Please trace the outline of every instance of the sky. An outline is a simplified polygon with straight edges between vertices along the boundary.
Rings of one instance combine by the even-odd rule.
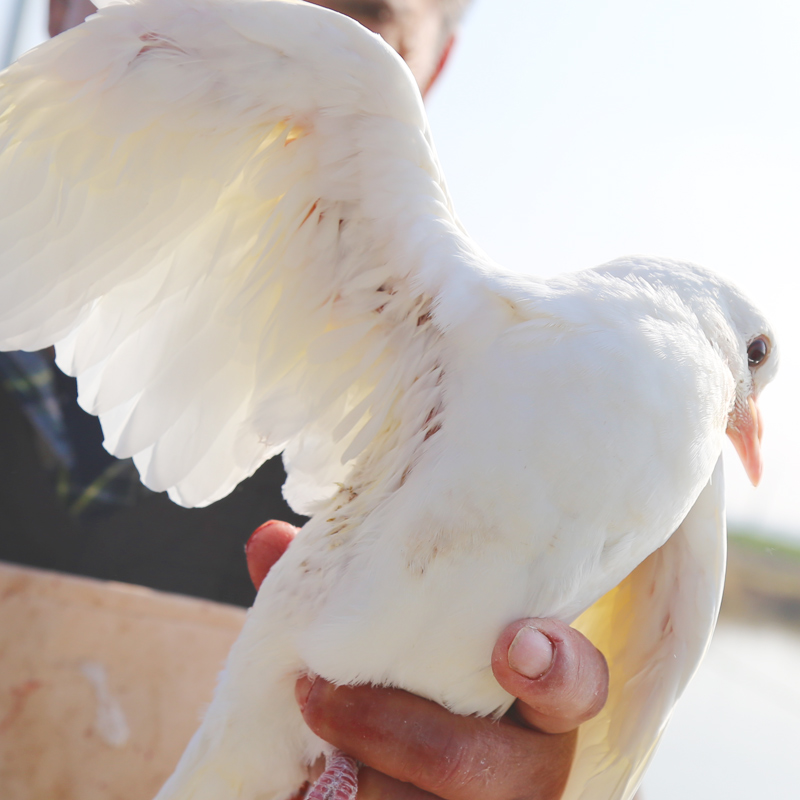
[[[800,3],[765,0],[757,4],[735,0],[605,1],[475,0],[448,69],[429,102],[431,124],[456,208],[471,235],[498,263],[518,271],[545,276],[595,266],[622,255],[637,253],[675,257],[699,263],[732,278],[755,300],[775,327],[781,346],[781,372],[759,401],[765,418],[764,477],[757,490],[750,486],[731,446],[726,448],[726,475],[730,526],[800,539],[800,428],[795,411],[800,380],[800,315],[796,308],[800,275]]]
[[[725,449],[730,526],[800,540],[800,426],[794,409],[800,382],[800,315],[795,311],[800,250],[800,5],[794,0],[672,0],[658,3],[639,0],[474,0],[452,59],[429,101],[431,124],[456,207],[470,233],[497,262],[515,270],[544,276],[594,266],[621,255],[637,253],[675,257],[703,264],[735,280],[761,307],[779,334],[782,373],[763,395],[765,475],[757,491],[750,486],[731,447]],[[17,53],[44,36],[44,0],[28,0]]]

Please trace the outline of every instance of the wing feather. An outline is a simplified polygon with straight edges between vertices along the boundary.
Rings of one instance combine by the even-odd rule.
[[[601,714],[580,727],[576,755],[564,800],[588,800],[599,796],[611,800],[629,800],[634,795],[674,707],[705,654],[717,620],[725,573],[726,536],[723,474],[721,457],[710,481],[679,528],[666,544],[643,562],[622,582],[573,623],[604,653],[609,662],[610,678],[609,698]]]
[[[0,77],[0,348],[38,349],[57,343],[58,365],[79,379],[80,404],[102,420],[107,448],[117,456],[133,456],[146,484],[187,505],[203,505],[224,495],[266,459],[289,445],[298,474],[294,499],[297,508],[331,493],[354,460],[389,422],[398,398],[414,380],[422,348],[408,348],[426,287],[421,275],[433,261],[441,279],[441,238],[463,238],[442,180],[416,85],[402,61],[381,40],[345,17],[316,6],[280,0],[254,3],[243,0],[141,0],[110,4],[82,25],[33,50]],[[470,245],[448,245],[453,265]]]

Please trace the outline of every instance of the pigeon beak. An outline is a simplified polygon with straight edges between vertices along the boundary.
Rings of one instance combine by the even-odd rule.
[[[756,487],[759,483],[763,469],[760,445],[763,433],[763,422],[761,413],[751,395],[747,401],[746,409],[737,410],[727,429],[727,433],[733,444],[743,464],[751,483]]]

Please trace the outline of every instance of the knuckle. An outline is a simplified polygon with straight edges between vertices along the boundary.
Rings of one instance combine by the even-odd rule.
[[[586,647],[575,649],[565,655],[559,667],[549,677],[547,688],[548,692],[548,699],[540,704],[551,714],[565,720],[574,720],[576,725],[594,717],[604,707],[608,693],[608,669],[605,657],[591,645],[591,651],[586,652]]]
[[[582,723],[595,717],[601,711],[605,704],[607,699],[608,690],[606,685],[604,689],[599,689],[585,701],[586,703],[583,713],[578,716],[579,721]]]
[[[598,714],[605,704],[608,696],[609,673],[606,660],[599,651],[595,651],[600,659],[592,659],[588,664],[583,658],[579,663],[576,677],[573,687],[573,700],[576,719],[580,722],[585,722]]]
[[[431,789],[437,794],[446,791],[463,786],[469,780],[466,776],[471,770],[471,760],[468,742],[458,736],[451,736],[443,743],[438,757],[428,778]]]
[[[572,734],[537,738],[534,751],[520,741],[507,741],[501,736],[489,735],[468,739],[453,737],[442,746],[433,772],[426,775],[425,788],[438,796],[481,799],[491,797],[497,800],[559,800],[565,789],[571,763],[575,740]]]
[[[465,737],[455,735],[443,743],[434,770],[428,777],[427,782],[431,791],[444,796],[464,796],[485,797],[497,778],[496,764],[503,763],[503,758],[499,757],[497,741],[486,741],[487,736]]]

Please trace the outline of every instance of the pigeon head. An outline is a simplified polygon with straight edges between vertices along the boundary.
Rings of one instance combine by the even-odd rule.
[[[655,286],[672,290],[697,318],[708,339],[727,363],[734,381],[735,391],[728,419],[727,432],[754,486],[759,483],[763,468],[760,445],[763,433],[763,421],[757,402],[762,390],[776,375],[779,361],[776,337],[770,325],[762,314],[736,285],[703,268],[686,262],[635,256],[623,258],[597,268],[600,272],[624,279],[631,278],[644,281]]]
[[[735,399],[729,418],[727,432],[742,462],[753,485],[758,485],[763,467],[760,446],[763,433],[763,420],[757,401],[762,390],[776,375],[779,361],[777,343],[773,330],[759,310],[734,286],[717,278],[718,288],[717,300],[725,316],[730,322],[734,340],[732,350],[726,354],[736,385]]]

